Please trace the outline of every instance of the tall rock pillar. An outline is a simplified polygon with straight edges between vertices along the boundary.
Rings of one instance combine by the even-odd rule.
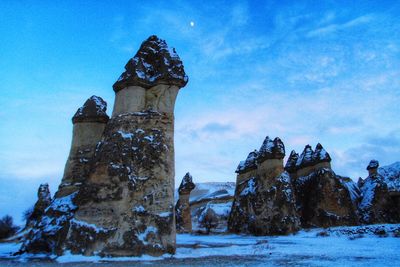
[[[74,215],[78,207],[75,202],[76,197],[83,184],[87,182],[88,176],[93,163],[93,157],[95,153],[97,145],[101,139],[107,122],[109,118],[106,113],[107,103],[101,98],[96,96],[92,96],[80,107],[72,118],[73,126],[73,133],[71,147],[65,168],[63,177],[55,196],[51,201],[48,186],[44,186],[39,192],[39,199],[42,190],[46,196],[46,208],[42,204],[43,213],[38,220],[36,220],[21,247],[20,253],[51,253],[61,255],[66,250],[70,249],[73,245],[69,240],[71,230],[74,226]]]
[[[190,173],[186,173],[186,174],[183,178],[181,183],[178,189],[179,197],[175,208],[176,214],[176,227],[179,232],[190,233],[192,230],[191,209],[190,208],[190,199],[189,201],[191,191],[195,188],[192,177]]]
[[[175,50],[168,47],[165,41],[152,36],[143,43],[134,57],[128,61],[123,72],[113,87],[116,95],[112,117],[108,123],[103,135],[102,142],[98,145],[92,170],[87,181],[82,187],[75,200],[79,207],[75,216],[75,227],[70,235],[71,242],[80,244],[72,252],[90,255],[95,253],[113,256],[136,256],[147,254],[156,256],[166,253],[174,253],[176,245],[176,232],[174,210],[174,179],[175,173],[174,150],[174,105],[179,89],[185,86],[188,80],[181,61]],[[94,232],[88,225],[96,227]]]
[[[78,109],[72,119],[73,125],[73,132],[70,152],[66,163],[62,180],[58,190],[55,195],[56,198],[64,197],[78,190],[81,184],[87,179],[90,169],[90,164],[95,151],[96,145],[100,141],[109,118],[106,113],[107,103],[100,97],[96,96],[92,96],[85,102],[83,106]]]

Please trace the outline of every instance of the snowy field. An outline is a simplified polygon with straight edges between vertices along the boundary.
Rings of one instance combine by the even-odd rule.
[[[154,258],[147,256],[140,258],[117,258],[107,259],[96,257],[89,257],[66,255],[57,258],[17,257],[9,257],[10,253],[14,252],[19,248],[19,244],[0,243],[0,266],[53,266],[57,265],[70,266],[136,266],[140,265],[153,266],[283,266],[400,266],[400,224],[354,227],[338,227],[326,229],[315,229],[307,231],[301,231],[295,235],[270,237],[259,237],[239,235],[213,235],[207,236],[183,234],[177,236],[177,253],[173,256],[169,255],[161,258]]]

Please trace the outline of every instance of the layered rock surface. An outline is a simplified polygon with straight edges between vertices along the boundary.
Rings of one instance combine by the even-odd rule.
[[[291,233],[297,231],[299,226],[299,220],[295,208],[295,201],[290,178],[287,172],[284,172],[283,163],[283,159],[285,155],[284,143],[278,138],[271,140],[267,135],[259,151],[251,152],[245,161],[240,163],[236,171],[238,175],[235,192],[235,196],[228,222],[228,227],[229,231],[234,232],[250,233],[258,235],[270,235]]]
[[[330,163],[331,159],[329,154],[324,149],[321,144],[318,143],[314,151],[308,144],[298,158],[294,170],[292,162],[295,157],[295,152],[292,153],[293,157],[289,159],[285,169],[290,170],[296,197],[296,204],[297,210],[300,216],[302,227],[325,227],[341,225],[356,225],[358,222],[357,211],[357,203],[359,196],[359,192],[354,182],[349,178],[339,176],[335,174],[331,167]]]
[[[36,226],[22,247],[21,252],[44,252],[60,254],[69,251],[74,254],[112,256],[138,256],[143,254],[158,255],[175,252],[174,181],[174,105],[178,90],[188,82],[181,62],[174,49],[169,49],[165,42],[152,35],[141,46],[135,57],[128,61],[125,71],[114,85],[116,96],[112,117],[107,123],[104,103],[98,98],[89,100],[74,116],[74,132],[70,155],[62,182],[55,198],[47,209],[46,214]]]

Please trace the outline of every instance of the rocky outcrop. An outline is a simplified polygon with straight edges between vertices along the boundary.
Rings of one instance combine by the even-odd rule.
[[[178,189],[179,197],[175,207],[176,225],[177,231],[183,233],[190,233],[192,230],[191,209],[190,208],[190,193],[195,187],[192,177],[190,173],[186,173],[186,174],[183,178],[181,183]]]
[[[358,191],[353,189],[355,184],[348,178],[336,175],[330,168],[323,168],[315,171],[306,176],[302,176],[297,178],[294,183],[297,209],[301,219],[301,225],[306,228],[311,227],[325,227],[345,225],[358,225],[358,219],[356,209],[356,202],[358,198]]]
[[[227,228],[227,223],[228,219],[231,209],[234,197],[235,183],[231,182],[210,182],[206,183],[197,183],[195,189],[191,192],[190,197],[190,205],[192,217],[192,221],[193,231],[198,232],[203,232],[203,227],[201,223],[201,220],[206,212],[210,208],[215,212],[218,220],[218,224],[214,229],[213,227],[213,232],[226,232]]]
[[[285,155],[285,149],[283,143],[278,137],[272,141],[267,135],[259,151],[251,152],[245,161],[240,163],[236,171],[238,175],[235,192],[235,196],[228,222],[228,230],[237,233],[249,233],[257,235],[266,235],[287,234],[297,231],[299,226],[299,220],[295,208],[295,200],[291,183],[291,179],[288,173],[284,171],[283,164],[283,159]]]
[[[313,151],[310,145],[305,146],[304,150],[297,160],[296,165],[296,171],[291,170],[291,176],[293,180],[293,185],[295,189],[296,201],[297,209],[301,219],[301,223],[302,227],[325,227],[343,225],[356,225],[358,221],[356,209],[359,193],[356,185],[350,178],[342,177],[335,174],[330,165],[331,157],[319,143]],[[292,162],[289,166],[293,166]]]
[[[109,256],[138,256],[143,254],[158,255],[175,252],[174,181],[174,105],[178,90],[188,82],[181,62],[174,49],[169,49],[165,42],[152,35],[141,46],[135,57],[128,61],[125,71],[113,86],[116,95],[112,117],[106,124],[105,116],[100,116],[100,112],[105,110],[105,105],[97,98],[84,105],[73,118],[74,132],[71,150],[62,182],[55,198],[47,209],[41,221],[33,230],[21,249],[22,252],[43,252],[59,254],[69,251],[74,254]]]
[[[49,186],[46,182],[45,184],[41,184],[38,189],[38,194],[37,192],[38,199],[34,206],[32,211],[27,219],[25,229],[27,229],[31,228],[39,221],[40,221],[45,212],[45,210],[50,204],[52,199],[50,193]]]
[[[359,207],[361,222],[369,224],[376,223],[400,223],[400,163],[395,163],[385,167],[379,168],[379,162],[376,160],[371,160],[367,167],[369,174],[367,178],[363,180],[361,188],[360,187],[362,198]]]

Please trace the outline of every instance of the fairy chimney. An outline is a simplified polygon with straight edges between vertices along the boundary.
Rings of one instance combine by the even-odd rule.
[[[72,144],[63,179],[55,198],[46,210],[41,220],[30,233],[21,246],[20,253],[47,253],[61,255],[68,251],[73,254],[111,256],[139,256],[145,254],[156,256],[176,252],[176,234],[174,206],[174,178],[175,174],[174,151],[174,104],[179,89],[187,84],[188,80],[180,60],[174,49],[168,48],[167,43],[154,35],[143,42],[138,52],[125,66],[125,70],[113,87],[116,94],[113,113],[110,120],[105,113],[106,105],[100,97],[91,97],[73,118],[74,127]]]
[[[266,184],[270,184],[269,180],[281,174],[284,170],[283,163],[283,159],[285,155],[285,148],[283,143],[279,137],[277,137],[273,140],[266,136],[263,143],[260,148],[257,159],[258,166],[257,171],[258,174]]]
[[[143,42],[135,56],[128,61],[123,72],[113,87],[116,95],[112,117],[108,123],[96,152],[93,165],[88,180],[79,192],[75,200],[79,208],[76,213],[75,220],[100,227],[107,233],[101,237],[88,240],[83,253],[90,255],[99,251],[105,255],[116,256],[139,256],[143,254],[157,256],[167,253],[174,253],[176,248],[176,232],[174,206],[174,181],[175,173],[174,150],[174,107],[177,94],[180,88],[185,86],[188,80],[181,61],[174,48],[169,48],[164,40],[153,35]],[[84,238],[87,234],[83,227],[77,227],[71,234],[76,240]]]
[[[192,231],[192,227],[191,212],[189,200],[191,191],[195,188],[192,177],[190,173],[186,173],[186,174],[183,178],[181,183],[178,189],[179,197],[175,208],[176,214],[176,227],[178,232],[182,232],[189,233]]]
[[[77,189],[87,177],[88,175],[90,163],[95,151],[96,146],[101,139],[103,133],[109,118],[106,112],[107,104],[100,96],[93,96],[86,100],[83,106],[78,109],[72,119],[73,126],[73,130],[71,146],[68,158],[65,166],[64,173],[61,183],[55,197],[58,198],[68,195],[77,190]]]
[[[297,171],[295,176],[297,177],[306,176],[311,173],[317,170],[325,168],[331,169],[331,158],[329,154],[323,147],[319,142],[315,148],[314,152],[310,145],[306,145],[302,153],[298,158],[296,163],[296,167]]]

